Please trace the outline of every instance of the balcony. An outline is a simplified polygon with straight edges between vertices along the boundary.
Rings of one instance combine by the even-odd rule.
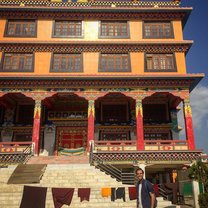
[[[184,151],[189,150],[188,147],[188,142],[183,140],[145,140],[144,143],[144,150],[147,151]],[[121,140],[113,141],[107,140],[109,141],[95,141],[95,151],[99,152],[100,151],[110,151],[114,152],[118,151],[136,151],[137,149],[137,144],[136,140]]]
[[[145,150],[158,151],[175,151],[184,150],[188,150],[188,142],[185,140],[154,140],[145,140],[144,142]]]
[[[0,142],[0,165],[4,165],[21,163],[25,163],[33,154],[33,146],[32,142]]]

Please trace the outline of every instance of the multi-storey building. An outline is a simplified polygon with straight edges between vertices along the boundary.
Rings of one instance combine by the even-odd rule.
[[[21,1],[9,0],[1,0],[0,5],[0,88],[1,158],[5,158],[5,154],[18,156],[24,148],[33,145],[35,155],[59,155],[79,149],[93,152],[91,160],[109,162],[120,167],[131,167],[136,164],[146,167],[147,176],[151,178],[153,173],[162,173],[161,180],[167,170],[180,168],[183,164],[191,163],[199,157],[201,152],[196,149],[194,135],[190,102],[190,93],[204,75],[187,73],[185,57],[193,41],[183,39],[183,29],[192,9],[180,7],[180,1],[123,1],[79,0],[75,1],[47,0],[25,0]],[[179,140],[178,111],[179,103],[183,103],[183,108],[186,137]]]

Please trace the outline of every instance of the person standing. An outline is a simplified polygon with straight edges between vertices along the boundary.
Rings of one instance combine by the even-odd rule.
[[[137,181],[136,185],[137,193],[137,208],[155,208],[156,206],[156,201],[154,192],[152,184],[148,181],[149,180],[144,179],[144,172],[141,168],[137,168],[135,172]]]

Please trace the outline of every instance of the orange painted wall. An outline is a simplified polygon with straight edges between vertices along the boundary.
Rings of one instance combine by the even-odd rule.
[[[37,74],[45,74],[49,73],[50,69],[51,53],[49,52],[45,53],[47,52],[37,52],[39,53],[35,53],[35,65],[34,72]]]
[[[144,72],[144,53],[132,53],[130,54],[131,60],[131,67],[132,73],[139,74],[143,74]]]
[[[35,53],[35,64],[34,73],[27,73],[27,74],[46,75],[49,73],[52,75],[73,76],[76,74],[81,75],[79,74],[99,75],[99,76],[106,75],[118,75],[119,73],[118,72],[114,73],[104,73],[98,72],[99,62],[99,53],[93,53],[91,52],[87,53],[83,53],[83,69],[84,71],[80,73],[50,73],[50,69],[51,57],[52,53],[48,52],[39,52]],[[130,53],[131,65],[131,72],[121,73],[120,74],[138,74],[136,75],[143,74],[151,74],[148,72],[144,72],[144,53],[139,53],[133,52],[135,53]],[[177,69],[177,72],[172,72],[171,73],[176,74],[177,73],[181,74],[185,74],[186,72],[186,68],[185,57],[183,53],[175,53]],[[160,73],[162,74],[170,74],[170,73],[170,72],[165,73],[166,72]],[[15,74],[12,72],[8,73],[5,74]],[[2,53],[1,52],[0,55],[0,59],[2,55]],[[158,74],[158,71],[154,73]]]
[[[4,40],[3,39],[5,29],[6,21],[5,19],[0,19],[0,40]]]
[[[120,42],[127,41],[143,41],[147,42],[155,41],[153,42],[170,41],[179,41],[183,40],[183,38],[181,22],[178,20],[172,22],[174,29],[175,39],[142,39],[142,21],[140,20],[129,21],[130,29],[130,39],[99,39],[98,36],[99,21],[84,21],[84,38],[52,38],[52,27],[53,21],[49,20],[38,20],[37,27],[37,38],[18,38],[4,37],[4,31],[6,23],[6,19],[0,19],[0,41],[18,41],[22,42],[29,41],[64,41],[74,42],[83,41],[104,41],[109,42],[116,41]],[[92,75],[93,74],[101,75],[104,74],[114,75],[118,75],[118,73],[99,73],[98,71],[99,53],[95,53],[85,52],[83,55],[84,69],[84,73]],[[51,53],[47,52],[39,52],[35,54],[35,66],[34,73],[36,74],[45,75],[49,73],[50,69]],[[132,74],[144,74],[144,53],[138,53],[134,52],[130,53]],[[184,53],[175,53],[177,68],[178,71],[173,73],[178,73],[182,74],[186,73],[186,68],[185,57]],[[52,73],[54,74],[65,75],[62,73]],[[67,76],[71,76],[72,74],[68,72]],[[0,59],[2,55],[0,51]],[[123,74],[130,74],[128,73],[120,73]],[[13,73],[7,73],[10,74],[15,74]],[[28,74],[33,74],[32,72]]]
[[[152,41],[157,42],[166,41],[170,41],[177,40],[175,41],[183,40],[182,29],[181,22],[179,21],[173,21],[172,23],[173,25],[175,38],[173,39],[143,39],[142,34],[142,21],[129,21],[130,31],[130,38],[120,39],[114,38],[116,39],[100,39],[98,36],[99,21],[89,21],[87,20],[83,22],[84,32],[84,37],[82,38],[53,38],[52,35],[52,29],[53,21],[51,20],[38,20],[37,23],[37,38],[28,38],[4,37],[4,33],[6,22],[6,20],[2,19],[0,21],[0,39],[16,41],[17,40],[21,42],[26,40],[29,41],[35,41],[33,40],[40,41],[70,41],[68,42],[75,41],[77,42],[82,41],[103,41],[110,42],[112,41],[117,42],[124,41],[125,39],[126,42],[131,41]]]
[[[130,30],[130,40],[133,41],[141,41],[142,39],[142,21],[131,21],[129,22]]]
[[[84,73],[91,74],[97,74],[98,72],[99,57],[99,53],[92,53],[88,52],[90,53],[84,53],[83,55],[84,67],[83,65],[84,69]]]
[[[183,74],[187,73],[186,72],[186,62],[184,53],[175,53],[176,61],[177,59],[176,65],[177,63],[177,69],[178,73]]]
[[[172,22],[174,31],[174,34],[175,40],[179,40],[177,41],[183,40],[183,36],[182,25],[180,20],[176,21],[174,21]]]

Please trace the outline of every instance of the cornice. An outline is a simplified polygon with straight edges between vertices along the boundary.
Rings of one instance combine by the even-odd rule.
[[[157,42],[118,42],[91,42],[85,41],[79,42],[81,41],[75,43],[71,41],[72,42],[16,42],[0,41],[0,51],[5,52],[26,52],[30,53],[35,52],[43,52],[66,53],[74,53],[91,52],[114,53],[123,53],[136,52],[159,53],[182,52],[187,53],[192,44],[192,41],[172,42],[161,43]]]
[[[103,9],[95,10],[90,9],[86,10],[87,9],[79,10],[53,10],[51,9],[41,10],[29,8],[23,10],[18,8],[5,8],[1,7],[0,10],[0,17],[3,18],[36,18],[34,19],[43,18],[63,19],[67,19],[67,18],[76,20],[91,19],[101,20],[106,19],[115,19],[128,20],[132,19],[153,20],[151,19],[158,20],[167,20],[182,19],[186,17],[186,13],[183,11],[175,11],[175,12],[167,10],[168,11],[163,11],[155,10],[151,11],[145,10],[140,11],[138,10],[130,10],[132,9],[124,10],[101,10]]]
[[[160,1],[162,2],[154,1],[133,1],[129,2],[119,1],[121,2],[105,1],[102,2],[98,1],[90,1],[86,3],[64,2],[37,1],[33,0],[1,0],[0,5],[0,17],[3,18],[53,18],[64,19],[68,18],[79,19],[95,19],[99,20],[104,19],[135,19],[150,20],[154,19],[165,20],[181,19],[184,26],[192,10],[192,7],[180,7],[180,1]]]
[[[27,1],[29,0],[1,0],[0,5],[9,6],[21,6],[21,7],[25,6],[48,7],[75,7],[79,8],[88,7],[102,7],[106,8],[125,7],[135,7],[133,8],[140,7],[157,7],[155,8],[162,7],[179,7],[180,5],[180,1],[136,1],[110,1],[106,0],[100,1],[77,2],[60,2],[42,1],[38,0],[38,1],[33,0]]]
[[[67,92],[73,90],[74,91],[86,88],[102,89],[111,88],[127,88],[141,88],[145,89],[150,88],[154,88],[157,86],[160,88],[168,89],[173,88],[187,89],[191,88],[197,78],[187,78],[183,77],[179,78],[170,78],[172,77],[166,78],[153,78],[149,79],[144,77],[136,78],[131,77],[125,78],[127,77],[120,78],[112,77],[106,78],[108,77],[89,77],[91,78],[85,77],[81,78],[77,77],[55,77],[55,75],[52,77],[47,77],[43,78],[39,77],[34,78],[32,77],[18,75],[15,77],[0,77],[0,89],[5,92],[17,90],[24,91],[29,91],[33,89],[44,89],[48,91],[62,91]]]

